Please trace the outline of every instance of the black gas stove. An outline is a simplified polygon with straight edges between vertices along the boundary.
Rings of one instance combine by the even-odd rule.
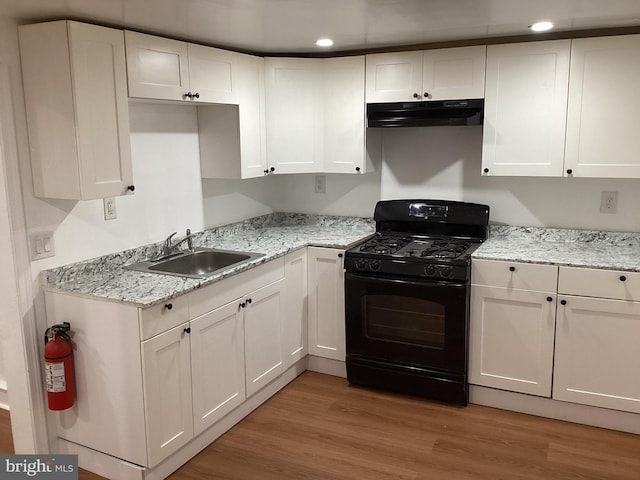
[[[471,254],[481,243],[481,239],[458,238],[442,236],[412,235],[377,232],[375,236],[364,243],[348,251],[345,260],[345,269],[353,271],[394,274],[415,277],[425,277],[437,279],[458,280],[465,280],[468,275],[467,268]]]
[[[487,237],[489,209],[486,205],[440,200],[395,200],[378,202],[375,209],[376,232],[373,237],[347,251],[345,255],[345,281],[347,372],[348,380],[353,384],[383,388],[465,405],[468,397],[467,375],[469,292],[471,255]]]
[[[424,200],[416,201],[396,201],[378,202],[374,216],[376,223],[376,233],[374,237],[347,251],[345,258],[345,267],[347,271],[388,274],[456,281],[465,281],[469,275],[468,268],[472,252],[483,242],[487,235],[488,215],[488,206],[482,205],[449,201]]]

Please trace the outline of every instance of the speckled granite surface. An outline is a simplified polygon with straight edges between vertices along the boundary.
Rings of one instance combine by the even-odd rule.
[[[362,218],[280,213],[274,213],[197,233],[193,239],[193,246],[262,253],[263,257],[208,277],[204,280],[126,270],[124,266],[157,257],[162,244],[158,243],[56,268],[42,272],[43,289],[50,291],[57,291],[105,300],[117,301],[141,307],[147,307],[223,279],[284,255],[289,252],[308,245],[338,248],[348,248],[375,232],[375,225],[372,219]]]
[[[473,253],[472,258],[511,261],[604,269],[611,269],[629,271],[640,271],[640,233],[628,232],[615,232],[561,229],[530,227],[492,226],[489,239]]]

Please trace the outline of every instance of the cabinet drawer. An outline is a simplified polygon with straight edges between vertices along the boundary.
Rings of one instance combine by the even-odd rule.
[[[139,314],[140,332],[141,340],[146,340],[169,329],[189,320],[188,307],[188,295],[182,295],[182,296],[174,298],[166,302],[141,310]]]
[[[553,265],[545,265],[503,261],[483,260],[474,260],[472,262],[472,284],[481,285],[530,290],[555,292],[557,287],[558,267]]]
[[[189,310],[190,318],[193,319],[223,305],[241,297],[248,293],[263,287],[284,278],[284,257],[280,257],[259,266],[235,275],[216,283],[193,291],[189,293]]]
[[[571,267],[560,267],[558,286],[558,293],[572,295],[613,299],[640,301],[640,273],[611,270],[594,269]]]

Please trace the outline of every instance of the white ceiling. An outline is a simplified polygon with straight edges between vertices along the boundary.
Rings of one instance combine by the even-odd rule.
[[[0,15],[18,19],[19,23],[68,18],[150,32],[218,46],[264,53],[309,53],[318,51],[314,44],[317,38],[327,36],[335,40],[334,51],[378,48],[445,41],[528,34],[527,26],[538,20],[551,20],[557,25],[556,32],[597,28],[640,26],[640,0],[0,0]]]

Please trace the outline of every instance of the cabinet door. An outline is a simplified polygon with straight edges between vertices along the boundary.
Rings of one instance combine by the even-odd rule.
[[[285,255],[285,281],[286,285],[285,298],[285,337],[287,357],[286,367],[289,367],[304,357],[307,353],[308,347],[307,330],[307,258],[306,247],[295,252]]]
[[[366,103],[415,101],[422,99],[423,51],[407,52],[386,53],[366,55]]]
[[[171,100],[185,100],[189,89],[188,60],[188,48],[186,43],[170,39],[129,31],[125,31],[125,37],[128,77],[129,97]]]
[[[239,107],[239,121],[241,164],[241,178],[250,178],[263,176],[267,167],[267,158],[265,112],[264,58],[243,55],[237,58],[234,67],[234,78],[237,89],[237,96]]]
[[[345,357],[344,267],[343,263],[344,251],[335,249],[315,247],[308,247],[308,267],[309,271],[308,292],[309,354],[344,361]]]
[[[129,134],[128,101],[126,93],[126,69],[124,53],[124,39],[121,31],[70,22],[69,28],[72,62],[72,73],[75,97],[79,163],[83,199],[92,199],[125,194],[127,186],[132,184],[132,169]]]
[[[122,195],[132,183],[132,173],[129,131],[128,99],[126,89],[126,70],[123,32],[118,30],[75,22],[59,21],[20,27],[20,43],[34,190],[37,197],[85,200]]]
[[[365,124],[364,71],[364,56],[327,59],[323,60],[324,84],[324,150],[324,166],[323,171],[330,173],[364,173],[365,161]]]
[[[245,398],[244,343],[244,327],[241,313],[240,300],[232,302],[192,320],[190,324],[192,382],[193,398],[194,430],[195,435],[199,434],[244,402]]]
[[[245,345],[246,389],[248,398],[283,373],[286,369],[286,357],[284,336],[282,331],[284,310],[283,300],[284,294],[284,278],[250,294],[244,299]]]
[[[188,53],[189,87],[192,93],[199,95],[194,101],[199,102],[220,103],[225,104],[238,103],[238,95],[236,91],[234,63],[237,53],[195,44],[187,44]]]
[[[265,63],[267,147],[267,159],[270,167],[274,168],[276,173],[301,173],[322,171],[322,159],[324,158],[323,107],[322,59],[266,58]]]
[[[141,343],[142,357],[144,399],[146,414],[147,445],[149,467],[155,466],[162,460],[189,442],[194,436],[193,421],[190,355],[190,339],[186,330],[190,324],[186,323]]]
[[[637,344],[640,337],[640,303],[634,302],[559,295],[556,337],[553,393],[554,399],[619,410],[640,413],[640,349]]]
[[[556,295],[551,293],[473,285],[471,292],[469,383],[547,397],[551,397],[551,386],[553,359]]]
[[[640,34],[608,37],[576,39],[572,41],[571,56],[571,69],[567,123],[566,157],[565,167],[572,170],[572,176],[590,177],[640,178],[640,137],[638,133],[637,123],[640,101],[637,91],[640,80]]]
[[[484,98],[486,51],[486,46],[465,47],[433,50],[424,51],[423,64],[423,86],[421,92],[422,97],[429,100],[438,100]]]
[[[503,176],[562,176],[563,168],[569,63],[570,39],[519,44],[493,45],[487,46],[487,56],[482,164],[483,174]]]
[[[227,104],[203,105],[198,108],[198,120],[201,172],[202,178],[248,178],[264,176],[267,170],[264,97],[264,60],[258,57],[237,54],[233,59],[233,94],[236,104]]]

